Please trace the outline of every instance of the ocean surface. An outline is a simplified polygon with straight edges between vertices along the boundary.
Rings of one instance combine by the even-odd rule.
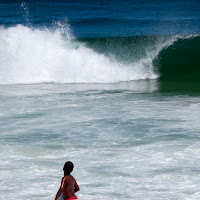
[[[124,1],[114,0],[81,0],[55,1],[51,0],[21,1],[1,1],[0,2],[0,200],[45,200],[54,199],[63,175],[62,167],[68,159],[76,165],[72,173],[81,188],[77,195],[80,200],[116,200],[120,199],[143,200],[200,200],[200,0],[159,0]]]

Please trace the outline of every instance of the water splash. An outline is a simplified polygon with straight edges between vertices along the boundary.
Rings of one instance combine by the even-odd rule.
[[[74,47],[73,44],[74,40],[73,40],[70,32],[63,26],[58,23],[59,28],[55,29],[51,29],[45,28],[41,29],[37,28],[32,28],[21,25],[17,25],[16,27],[2,28],[0,30],[0,84],[37,83],[45,82],[68,83],[110,83],[143,79],[151,79],[157,77],[155,73],[151,70],[141,67],[142,63],[131,67],[118,62],[112,61],[104,55],[100,54],[85,46],[81,45]]]
[[[20,10],[25,21],[27,25],[31,25],[31,21],[29,12],[29,8],[26,2],[22,2],[20,6]]]

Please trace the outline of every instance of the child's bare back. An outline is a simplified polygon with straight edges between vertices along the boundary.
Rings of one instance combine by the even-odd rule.
[[[63,168],[64,173],[64,177],[62,179],[60,189],[59,189],[55,198],[55,200],[57,200],[61,194],[62,192],[63,194],[63,198],[66,200],[77,199],[76,195],[75,194],[78,190],[79,192],[79,187],[76,181],[73,176],[70,175],[73,169],[73,162],[72,164],[69,160],[68,162],[66,162]]]
[[[65,176],[63,178],[64,191],[63,189],[63,198],[65,199],[73,197],[76,197],[74,193],[78,191],[79,189],[78,185],[75,180],[73,176],[69,175]]]

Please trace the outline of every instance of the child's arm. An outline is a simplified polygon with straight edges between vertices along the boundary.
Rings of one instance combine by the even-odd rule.
[[[62,193],[62,192],[61,188],[60,188],[57,193],[55,199],[56,200],[57,200]]]
[[[76,181],[76,179],[74,185],[75,189],[74,187],[74,193],[78,192],[80,189]]]
[[[61,185],[56,195],[55,200],[57,200],[62,193],[64,188],[65,182],[65,180],[63,176],[61,183]]]

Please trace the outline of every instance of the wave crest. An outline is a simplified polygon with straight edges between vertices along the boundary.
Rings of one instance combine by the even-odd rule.
[[[146,79],[154,79],[160,77],[160,79],[165,79],[169,77],[180,78],[180,74],[191,74],[191,77],[198,74],[199,59],[198,56],[200,35],[178,36],[165,37],[149,36],[121,37],[113,38],[103,38],[75,39],[71,32],[69,25],[55,22],[52,28],[34,28],[18,25],[14,27],[0,28],[0,84],[25,84],[49,82],[62,83],[112,83],[124,81],[128,81]]]

